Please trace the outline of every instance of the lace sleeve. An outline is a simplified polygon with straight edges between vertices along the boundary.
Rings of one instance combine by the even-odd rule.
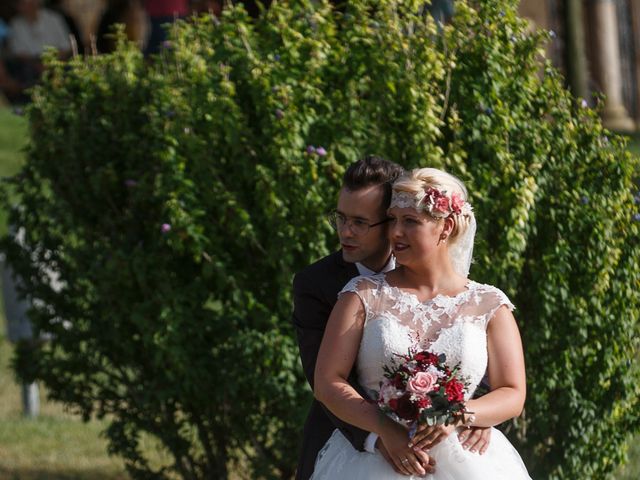
[[[365,310],[365,323],[368,321],[372,313],[372,301],[376,294],[376,290],[379,284],[375,281],[375,277],[365,276],[358,276],[349,281],[338,294],[338,299],[345,293],[355,293],[361,301]]]
[[[485,325],[487,325],[495,315],[500,307],[505,306],[511,311],[515,311],[515,307],[506,294],[501,290],[496,287],[488,286],[485,298],[488,310],[485,316]]]

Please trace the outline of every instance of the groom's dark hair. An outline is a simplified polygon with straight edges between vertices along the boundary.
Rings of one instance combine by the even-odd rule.
[[[383,204],[382,207],[386,210],[390,204],[392,191],[391,187],[393,182],[405,171],[400,165],[377,156],[370,155],[350,165],[343,176],[343,187],[351,191],[355,191],[372,186],[382,186],[384,190]]]

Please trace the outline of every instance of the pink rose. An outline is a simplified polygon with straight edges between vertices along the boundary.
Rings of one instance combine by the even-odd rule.
[[[407,382],[407,386],[406,388],[408,392],[411,392],[416,394],[425,395],[431,391],[434,387],[438,379],[437,376],[432,373],[428,372],[418,372]]]
[[[452,210],[457,214],[461,213],[462,207],[463,207],[465,202],[461,195],[457,193],[453,193],[451,199]]]

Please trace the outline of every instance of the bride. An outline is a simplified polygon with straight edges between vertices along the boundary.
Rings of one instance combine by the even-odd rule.
[[[523,408],[526,392],[525,368],[521,340],[512,311],[514,307],[504,293],[495,287],[477,283],[467,278],[470,263],[476,224],[464,185],[452,175],[436,169],[424,168],[408,172],[394,183],[392,200],[388,213],[390,220],[389,234],[398,268],[385,274],[355,278],[345,286],[329,319],[316,364],[314,393],[317,399],[342,420],[379,435],[397,471],[379,453],[358,452],[336,429],[318,455],[312,480],[361,479],[388,480],[424,476],[427,455],[436,459],[435,473],[428,477],[434,480],[517,480],[530,478],[519,455],[500,431],[493,429],[488,450],[482,455],[463,449],[454,431],[473,426],[491,427],[519,415]],[[391,365],[397,354],[406,354],[410,347],[445,354],[450,368],[459,363],[461,373],[470,384],[465,394],[467,411],[473,412],[462,425],[423,427],[411,438],[405,427],[380,412],[375,401],[385,365]],[[364,400],[346,380],[355,362],[360,382],[370,396]],[[491,391],[478,399],[471,399],[473,392],[488,369]]]

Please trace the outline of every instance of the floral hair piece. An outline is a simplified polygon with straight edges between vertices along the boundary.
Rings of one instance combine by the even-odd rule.
[[[459,193],[453,192],[449,197],[446,190],[441,191],[433,187],[429,187],[422,193],[414,194],[407,192],[401,192],[393,191],[390,207],[394,207],[405,208],[409,207],[425,211],[435,218],[445,218],[453,214],[469,214],[472,210],[471,206],[463,198]]]
[[[459,214],[463,213],[464,206],[468,205],[459,193],[455,192],[448,196],[446,191],[441,191],[430,186],[426,191],[421,203],[424,209],[434,217],[439,218],[445,218],[453,214]]]

